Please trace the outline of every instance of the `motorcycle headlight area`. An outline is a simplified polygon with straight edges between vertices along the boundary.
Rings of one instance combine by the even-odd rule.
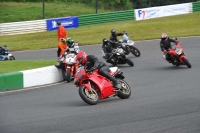
[[[176,48],[175,52],[179,55],[182,53],[182,50],[178,48]]]
[[[74,62],[74,60],[66,59],[65,63],[68,64],[73,64]]]
[[[121,54],[123,52],[122,48],[118,49],[117,48],[117,52]]]
[[[134,45],[134,41],[130,40],[128,40],[127,43],[129,45]]]

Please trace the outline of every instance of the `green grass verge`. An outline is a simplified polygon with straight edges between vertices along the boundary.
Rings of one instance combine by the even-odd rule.
[[[103,37],[110,37],[110,30],[113,28],[117,30],[118,32],[127,31],[132,39],[136,41],[137,40],[141,40],[156,39],[160,38],[161,34],[164,32],[168,34],[169,36],[174,37],[196,36],[200,36],[200,11],[195,13],[160,18],[138,21],[132,21],[118,22],[99,25],[83,27],[68,30],[68,36],[73,37],[75,41],[79,42],[80,45],[85,45],[100,44]],[[43,32],[27,34],[20,35],[0,36],[0,45],[7,45],[11,51],[26,50],[31,50],[51,48],[57,48],[57,31],[52,31],[50,32]],[[0,61],[0,69],[1,67],[0,73],[4,73],[9,72],[24,70],[53,65],[57,63],[57,61],[19,61]]]
[[[43,3],[42,1],[40,2],[0,2],[0,23],[13,22],[23,21],[34,20],[43,19]],[[88,5],[80,3],[68,2],[45,2],[44,17],[45,19],[50,18],[54,18],[70,16],[78,16],[88,14],[95,14],[96,12],[95,7],[92,7]],[[109,10],[106,10],[98,9],[98,13],[107,12],[109,12]]]
[[[110,30],[113,28],[120,32],[125,31],[129,33],[130,37],[134,40],[142,40],[155,39],[160,38],[161,34],[164,32],[173,37],[196,36],[200,36],[200,11],[195,13],[166,17],[146,20],[136,21],[128,21],[111,23],[91,26],[84,27],[80,27],[75,29],[71,29],[67,30],[68,32],[68,37],[72,37],[77,42],[81,45],[100,44],[104,36],[109,38],[110,34]],[[11,51],[27,50],[31,50],[51,48],[57,48],[57,31],[51,31],[49,32],[42,32],[26,34],[18,35],[0,36],[0,45],[7,45]]]
[[[57,64],[57,61],[55,60],[15,60],[13,61],[0,61],[0,74],[5,73],[14,72],[19,71],[32,69],[39,68],[47,66],[51,66]]]

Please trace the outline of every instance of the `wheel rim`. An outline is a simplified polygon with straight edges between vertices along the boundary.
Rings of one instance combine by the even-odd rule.
[[[84,87],[83,92],[87,98],[88,99],[95,101],[98,100],[98,95],[97,93],[93,88],[91,92],[87,91],[89,90]]]
[[[136,49],[132,49],[133,54],[138,55],[139,55],[139,53]]]
[[[129,94],[130,92],[130,87],[129,86],[125,81],[121,80],[119,81],[122,87],[123,88],[119,90],[121,91],[125,94]]]

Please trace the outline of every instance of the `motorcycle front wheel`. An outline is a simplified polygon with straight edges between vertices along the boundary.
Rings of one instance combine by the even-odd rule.
[[[14,56],[10,56],[10,60],[15,60],[15,57]]]
[[[130,97],[131,95],[131,90],[129,85],[122,79],[117,79],[120,83],[122,87],[118,92],[117,96],[122,99],[126,99]]]
[[[132,60],[128,58],[127,57],[126,61],[128,65],[133,66],[134,66],[134,64]]]
[[[70,68],[67,68],[66,73],[66,78],[67,82],[70,82],[71,75],[70,72]]]
[[[131,49],[131,53],[137,57],[139,57],[141,53],[140,53],[139,49],[135,48],[137,47],[132,46]]]
[[[189,68],[191,68],[192,67],[188,60],[186,58],[182,58],[183,61],[185,65]]]
[[[79,89],[79,94],[83,101],[90,105],[96,105],[98,103],[99,99],[98,93],[97,93],[95,89],[92,88],[92,90],[90,93],[88,90],[85,86],[80,86]]]

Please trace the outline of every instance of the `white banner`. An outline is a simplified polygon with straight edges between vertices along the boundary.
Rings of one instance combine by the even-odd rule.
[[[142,20],[146,19],[155,18],[167,16],[179,15],[180,14],[185,14],[189,13],[189,3],[184,3],[186,4],[169,5],[169,6],[151,7],[152,8],[137,9],[135,10],[135,14],[136,20]]]

